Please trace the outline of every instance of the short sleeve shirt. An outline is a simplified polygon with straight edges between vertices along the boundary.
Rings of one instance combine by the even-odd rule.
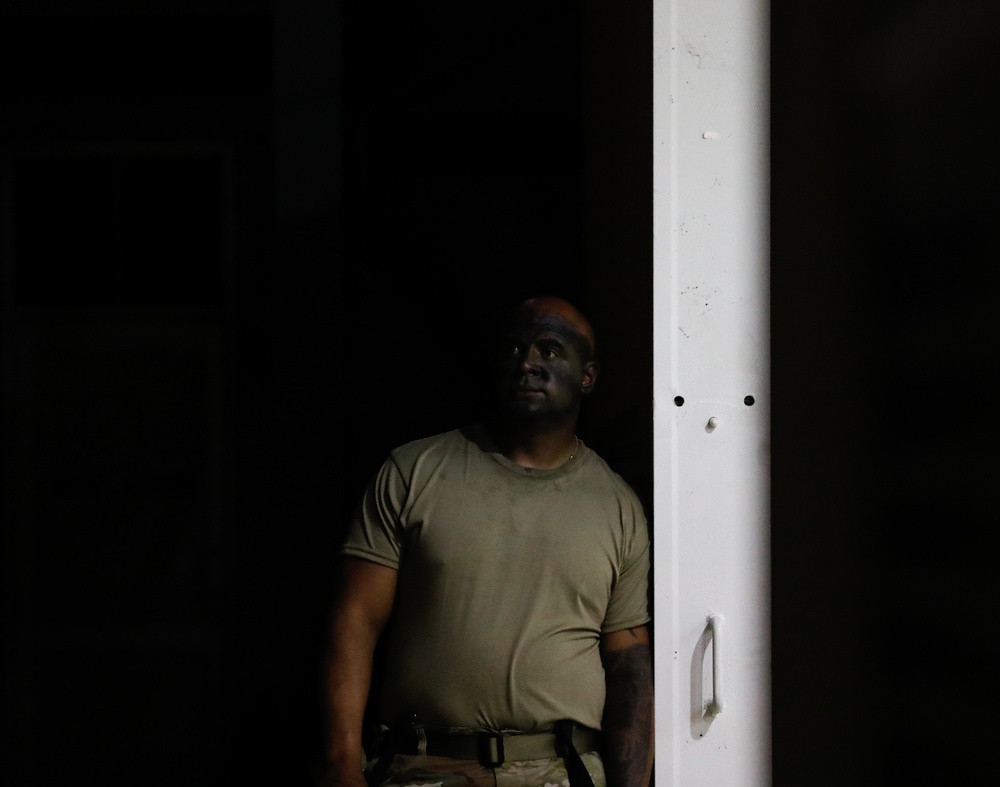
[[[648,623],[649,534],[642,507],[633,491],[596,453],[581,444],[571,461],[553,470],[528,470],[509,461],[497,450],[482,427],[474,426],[406,444],[392,452],[367,490],[341,552],[398,569],[399,575],[381,705],[383,722],[391,725],[400,719],[433,725],[538,731],[565,717],[599,730],[604,702],[604,676],[598,647],[600,634]]]

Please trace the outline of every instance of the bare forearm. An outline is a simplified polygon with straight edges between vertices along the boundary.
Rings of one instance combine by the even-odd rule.
[[[377,637],[357,626],[342,623],[334,632],[327,669],[327,687],[329,733],[327,751],[328,762],[360,768],[362,760],[362,732],[364,715],[372,676],[372,658]]]
[[[602,727],[602,753],[608,787],[643,787],[648,784],[652,763],[653,683],[651,651],[648,643],[638,643],[605,655],[606,699]]]
[[[396,570],[355,559],[343,561],[337,598],[332,617],[328,648],[327,679],[328,735],[325,753],[328,767],[325,785],[360,787],[364,784],[362,774],[362,730],[372,676],[372,662],[377,642],[391,612],[396,581]]]

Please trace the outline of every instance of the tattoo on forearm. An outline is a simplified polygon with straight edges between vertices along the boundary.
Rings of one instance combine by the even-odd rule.
[[[645,784],[651,757],[651,733],[653,710],[653,672],[650,646],[644,643],[632,645],[622,650],[609,653],[604,661],[607,689],[607,694],[603,719],[602,752],[609,787],[634,787]]]

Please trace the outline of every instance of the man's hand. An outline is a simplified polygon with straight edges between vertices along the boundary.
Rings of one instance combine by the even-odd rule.
[[[644,787],[649,784],[653,755],[653,673],[649,632],[646,625],[602,635],[600,644],[606,683],[606,698],[602,724],[602,754],[608,787]]]
[[[359,763],[354,768],[342,767],[331,764],[319,782],[317,787],[368,787]]]

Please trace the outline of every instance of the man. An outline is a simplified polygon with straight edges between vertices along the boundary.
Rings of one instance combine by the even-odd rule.
[[[538,297],[522,303],[500,333],[496,408],[488,422],[407,444],[393,451],[367,490],[343,547],[339,589],[332,620],[328,683],[330,718],[327,784],[363,787],[362,725],[371,678],[373,652],[386,623],[392,620],[380,712],[386,731],[378,757],[366,770],[371,785],[503,785],[640,786],[648,783],[652,758],[652,675],[647,604],[648,532],[641,506],[633,491],[574,434],[582,402],[598,380],[593,329],[577,308],[557,297]],[[448,391],[461,384],[461,377],[449,376]]]

